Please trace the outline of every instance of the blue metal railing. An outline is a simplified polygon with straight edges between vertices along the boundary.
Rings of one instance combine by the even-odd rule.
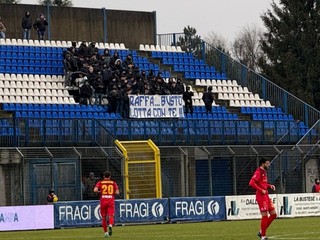
[[[264,100],[269,100],[273,106],[281,107],[284,113],[293,115],[296,120],[303,121],[310,128],[320,117],[320,112],[316,109],[275,84],[261,75],[255,72],[239,62],[233,59],[225,53],[203,41],[200,45],[202,56],[197,56],[203,58],[208,65],[214,66],[218,73],[225,73],[228,79],[237,80],[238,83],[244,87],[248,87],[249,91],[259,94]],[[158,40],[157,44],[166,45],[176,45],[179,38],[185,35],[182,33],[174,33],[172,34],[158,34]]]
[[[304,133],[298,128],[291,130],[291,122],[286,122],[287,124],[278,125],[278,121],[267,121],[274,124],[266,126],[265,121],[222,120],[208,119],[103,119],[66,119],[48,118],[44,119],[34,118],[9,118],[7,119],[1,119],[0,123],[6,123],[0,126],[1,137],[0,140],[2,146],[57,146],[80,145],[93,146],[97,145],[102,146],[108,146],[113,145],[114,139],[125,140],[137,140],[152,139],[157,145],[186,145],[239,144],[272,144],[282,137],[284,132],[289,132],[286,138],[286,143],[295,144],[301,137]],[[316,141],[318,135],[318,131],[310,131],[310,141]]]

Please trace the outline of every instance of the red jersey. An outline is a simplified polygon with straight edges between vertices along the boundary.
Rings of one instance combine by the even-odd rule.
[[[314,184],[312,191],[312,192],[317,193],[319,193],[320,191],[320,184]]]
[[[256,195],[264,195],[262,192],[264,189],[266,192],[265,196],[266,195],[268,194],[268,187],[270,187],[270,183],[269,185],[268,182],[267,175],[265,170],[259,167],[260,168],[257,168],[249,183],[249,185],[255,189],[256,191]]]
[[[102,180],[97,182],[96,187],[99,189],[100,193],[100,202],[110,202],[110,201],[114,202],[115,198],[115,193],[117,189],[118,191],[118,188],[117,183],[109,179],[104,179]]]

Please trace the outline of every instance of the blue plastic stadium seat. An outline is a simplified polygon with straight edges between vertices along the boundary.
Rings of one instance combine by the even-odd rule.
[[[13,52],[12,55],[12,59],[18,59],[18,52]]]

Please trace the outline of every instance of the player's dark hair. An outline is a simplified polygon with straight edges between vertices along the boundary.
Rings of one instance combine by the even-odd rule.
[[[111,172],[109,171],[105,171],[103,175],[104,175],[105,178],[110,178],[111,176]]]
[[[271,161],[267,158],[264,157],[260,158],[259,162],[259,166],[260,166],[268,161]]]

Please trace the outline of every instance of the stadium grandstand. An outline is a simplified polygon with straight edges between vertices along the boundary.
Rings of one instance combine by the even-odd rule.
[[[258,74],[203,41],[201,45],[202,58],[184,50],[178,44],[179,34],[159,34],[149,31],[150,37],[145,42],[143,37],[127,43],[125,37],[111,43],[106,35],[90,39],[87,43],[74,34],[73,39],[56,35],[52,26],[52,38],[48,40],[24,40],[17,38],[0,39],[0,170],[0,175],[1,205],[41,204],[48,190],[54,186],[61,201],[82,200],[81,179],[93,171],[97,175],[106,169],[111,170],[124,196],[127,176],[124,171],[124,153],[115,145],[115,141],[135,141],[151,139],[160,149],[162,188],[162,196],[171,197],[238,195],[252,193],[248,186],[248,181],[261,156],[272,158],[270,180],[275,183],[281,193],[307,192],[311,183],[307,181],[306,165],[310,159],[319,159],[319,111],[313,108]],[[69,51],[79,51],[81,45],[89,45],[94,42],[95,55],[103,56],[107,48],[111,57],[116,53],[123,64],[130,54],[135,67],[130,71],[123,69],[116,77],[119,82],[122,74],[134,84],[136,76],[151,76],[163,86],[170,86],[174,82],[181,84],[183,93],[188,86],[193,92],[193,113],[180,112],[179,116],[150,117],[130,115],[133,108],[128,100],[127,109],[114,108],[111,104],[110,93],[115,85],[108,85],[110,89],[98,95],[94,94],[94,83],[88,83],[92,91],[88,97],[81,96],[81,90],[85,83],[81,81],[88,75],[78,68],[68,72],[65,61]],[[211,112],[207,112],[201,96],[211,86],[214,99]],[[128,93],[135,96],[163,95],[163,92],[152,92],[147,86],[143,92]],[[138,145],[142,150],[138,158],[145,158],[146,145]],[[136,170],[143,178],[146,174],[144,168],[138,166]],[[57,14],[56,8],[52,7],[50,20]],[[171,97],[177,93],[168,91],[164,94]],[[142,194],[136,198],[149,197]],[[134,30],[140,32],[138,25]],[[117,70],[111,69],[111,74]]]

